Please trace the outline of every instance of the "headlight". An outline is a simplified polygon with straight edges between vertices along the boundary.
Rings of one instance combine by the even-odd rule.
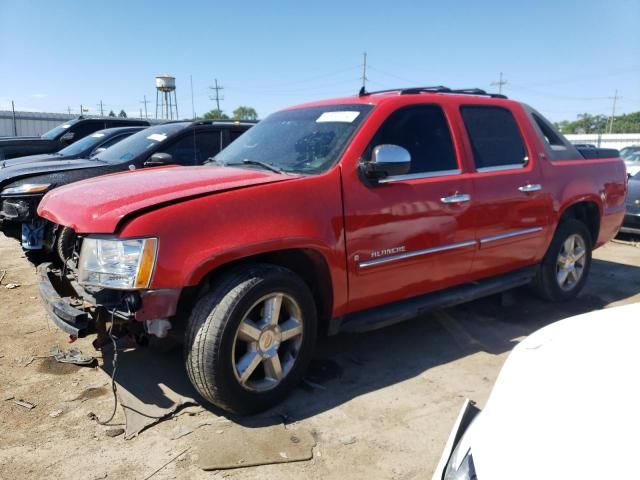
[[[2,190],[1,195],[21,194],[25,194],[42,192],[47,190],[50,186],[50,184],[23,184],[18,186],[6,188]]]
[[[452,453],[448,462],[444,473],[443,480],[477,480],[476,472],[471,449],[471,435],[468,433],[472,430],[477,416],[467,428],[461,437]]]
[[[88,237],[83,240],[79,263],[79,282],[83,284],[118,289],[148,288],[154,268],[158,241],[154,238],[138,239],[105,239]]]
[[[472,454],[470,448],[464,452],[460,452],[461,458],[454,458],[455,452],[446,468],[443,480],[477,480],[477,478]]]

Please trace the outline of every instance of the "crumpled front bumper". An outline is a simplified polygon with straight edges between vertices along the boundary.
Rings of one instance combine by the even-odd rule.
[[[103,320],[111,320],[114,316],[123,321],[144,321],[170,318],[176,314],[181,289],[166,289],[135,291],[127,291],[104,289],[84,289],[72,279],[72,275],[63,276],[51,263],[45,263],[38,266],[39,290],[45,309],[56,326],[66,333],[80,338],[97,331],[96,324],[103,314]],[[136,302],[127,301],[134,295]]]
[[[61,295],[56,288],[60,289],[60,285],[55,286],[50,277],[50,270],[51,264],[47,263],[38,266],[37,271],[39,279],[39,293],[45,309],[51,319],[58,328],[68,334],[77,337],[83,337],[92,332],[95,328],[93,320],[87,311],[78,308],[71,304],[77,302],[70,297]]]

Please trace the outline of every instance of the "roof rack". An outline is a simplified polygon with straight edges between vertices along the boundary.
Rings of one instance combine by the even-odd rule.
[[[443,86],[432,86],[428,87],[421,87],[399,88],[376,91],[370,92],[366,91],[364,87],[361,88],[358,94],[359,97],[377,94],[397,92],[401,95],[409,94],[430,93],[459,94],[467,95],[486,96],[493,98],[507,99],[508,97],[504,95],[495,93],[488,93],[484,90],[477,88],[453,89]]]

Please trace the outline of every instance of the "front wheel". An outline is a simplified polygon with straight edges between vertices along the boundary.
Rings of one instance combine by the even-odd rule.
[[[223,275],[211,290],[199,300],[188,321],[185,351],[187,371],[191,381],[200,394],[210,402],[232,413],[249,414],[269,408],[285,397],[301,379],[312,355],[316,337],[317,324],[315,304],[311,292],[302,279],[289,269],[270,265],[254,265],[235,270]]]
[[[541,297],[553,301],[561,301],[573,298],[582,290],[586,281],[590,268],[592,256],[592,246],[590,233],[585,225],[578,220],[570,219],[564,221],[559,225],[552,241],[534,280],[534,286]]]

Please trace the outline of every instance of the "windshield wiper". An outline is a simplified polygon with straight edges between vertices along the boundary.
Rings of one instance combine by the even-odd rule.
[[[260,166],[266,169],[276,173],[284,174],[284,171],[274,166],[264,162],[255,160],[245,159],[240,162],[226,163],[222,164],[226,166],[243,165],[241,164],[250,165],[255,165]]]

